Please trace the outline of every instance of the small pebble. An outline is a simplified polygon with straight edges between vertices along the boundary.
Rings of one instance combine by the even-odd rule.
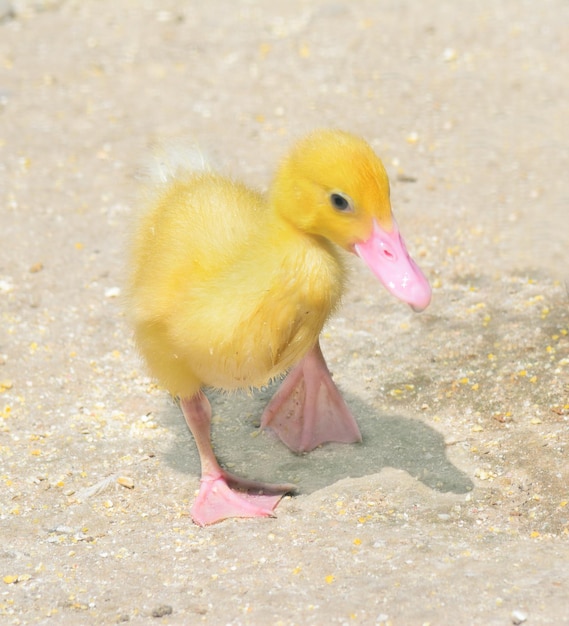
[[[13,4],[10,0],[0,0],[0,21],[7,20],[14,17],[15,15]]]
[[[169,605],[160,605],[159,607],[155,608],[152,612],[152,617],[156,618],[160,618],[173,613],[173,608]]]
[[[4,279],[0,279],[0,292],[7,293],[13,290],[13,284],[8,280]]]
[[[105,297],[108,298],[114,298],[118,297],[121,293],[121,289],[118,287],[110,287],[105,290]]]
[[[60,525],[49,531],[58,534],[71,534],[75,531],[72,527],[64,525]]]
[[[511,615],[512,623],[515,625],[519,625],[527,621],[527,614],[520,610],[514,610]]]

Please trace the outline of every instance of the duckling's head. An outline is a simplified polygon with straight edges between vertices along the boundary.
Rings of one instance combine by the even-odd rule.
[[[369,145],[363,140],[345,132],[333,130],[319,130],[310,134],[297,143],[283,162],[277,174],[272,190],[272,199],[278,212],[301,231],[324,237],[351,252],[355,244],[368,238],[371,233],[373,217],[384,229],[391,229],[392,223],[388,177],[382,164]]]
[[[271,202],[278,215],[302,232],[327,239],[348,251],[357,253],[368,265],[392,294],[411,305],[416,310],[422,310],[429,304],[431,292],[429,284],[421,271],[408,254],[391,211],[389,181],[382,163],[366,141],[349,133],[335,130],[317,130],[299,141],[281,164],[271,190]]]

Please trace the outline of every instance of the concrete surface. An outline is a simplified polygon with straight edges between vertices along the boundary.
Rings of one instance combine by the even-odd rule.
[[[530,1],[284,0],[185,2],[147,0],[1,1],[0,14],[0,622],[8,624],[250,624],[533,625],[569,623],[569,422],[568,171],[569,5],[563,0]],[[343,309],[325,331],[323,346],[336,379],[359,419],[365,440],[362,446],[328,446],[300,458],[255,429],[270,389],[251,396],[214,397],[216,450],[224,463],[243,475],[298,482],[300,495],[282,501],[275,519],[225,522],[203,530],[193,525],[187,513],[198,483],[198,456],[176,405],[147,377],[132,344],[122,307],[126,241],[138,202],[138,173],[155,142],[199,141],[227,171],[261,187],[268,185],[274,165],[296,137],[317,126],[335,126],[363,134],[383,158],[392,179],[394,208],[408,244],[434,285],[433,305],[419,317],[391,298],[357,260]]]

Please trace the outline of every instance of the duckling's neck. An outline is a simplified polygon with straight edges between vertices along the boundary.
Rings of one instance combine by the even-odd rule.
[[[275,250],[287,257],[297,255],[300,253],[309,254],[312,256],[319,256],[323,259],[329,259],[331,262],[341,264],[341,257],[338,248],[326,238],[303,230],[288,220],[276,211],[272,210],[268,216],[268,231],[270,234],[268,239]]]

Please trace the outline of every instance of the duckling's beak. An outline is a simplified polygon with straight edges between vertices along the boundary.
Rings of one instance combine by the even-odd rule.
[[[395,222],[391,231],[389,232],[381,228],[374,218],[372,233],[368,240],[355,245],[356,252],[380,280],[389,292],[401,300],[407,303],[417,312],[424,310],[430,304],[431,294],[431,288],[425,276],[409,254]]]

